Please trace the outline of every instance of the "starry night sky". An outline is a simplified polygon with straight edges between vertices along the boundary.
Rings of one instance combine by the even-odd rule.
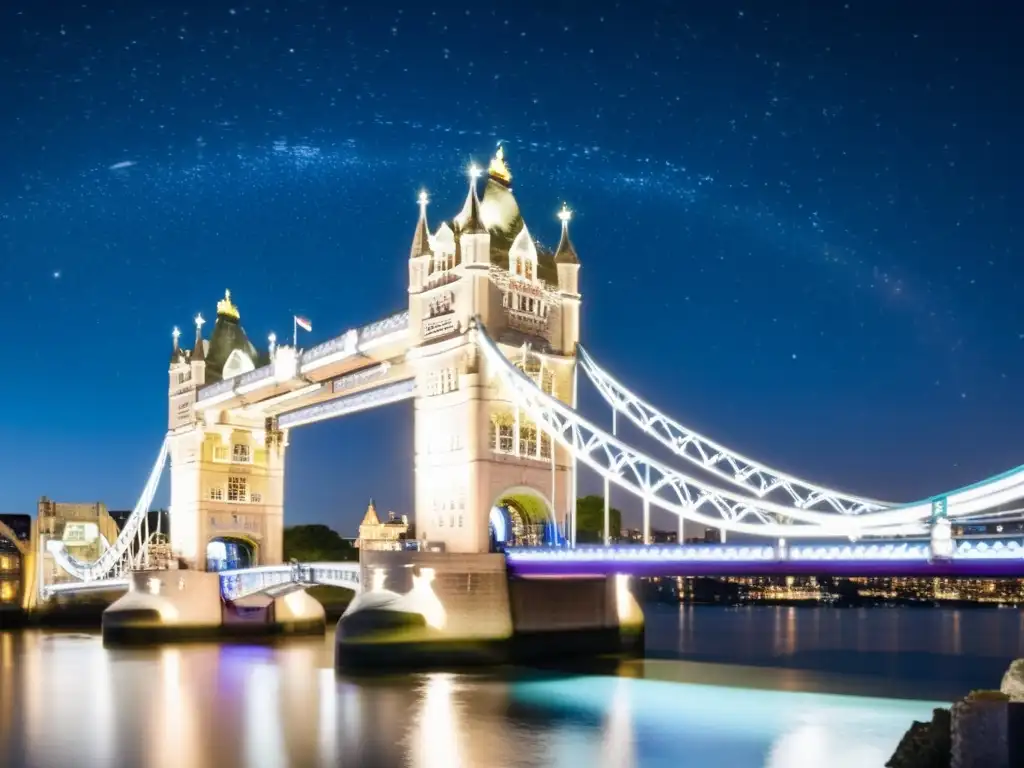
[[[1012,37],[1021,20],[1009,2],[597,2],[451,3],[219,2],[51,2],[4,0],[0,19],[0,311],[5,331],[0,428],[0,512],[32,512],[38,496],[132,506],[166,429],[166,369],[174,324],[190,339],[197,310],[212,318],[217,299],[230,287],[251,339],[290,335],[293,312],[313,320],[307,345],[405,308],[408,253],[421,185],[432,192],[431,222],[452,216],[462,203],[468,161],[486,162],[499,139],[506,145],[516,194],[531,232],[553,245],[560,202],[574,207],[573,236],[582,263],[583,341],[619,378],[682,421],[733,447],[803,476],[878,498],[909,501],[1024,463],[1024,329],[1021,228],[1024,55]],[[292,432],[286,497],[288,522],[325,522],[352,534],[370,495],[382,510],[408,511],[411,501],[411,405],[404,405]],[[611,416],[585,391],[583,411],[606,424]],[[675,527],[656,512],[655,526]]]

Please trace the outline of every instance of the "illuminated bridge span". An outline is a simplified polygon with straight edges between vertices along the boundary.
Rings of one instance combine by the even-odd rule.
[[[835,490],[772,468],[693,431],[628,389],[579,345],[580,261],[569,235],[570,212],[563,207],[558,247],[546,248],[529,232],[512,191],[510,171],[500,148],[487,171],[482,197],[475,167],[461,211],[430,229],[424,192],[408,258],[408,307],[370,325],[356,326],[305,349],[298,346],[298,329],[311,330],[310,322],[295,317],[292,344],[280,343],[274,335],[260,348],[246,334],[230,292],[218,303],[212,334],[204,338],[202,315],[195,318],[195,342],[187,349],[175,328],[168,372],[168,429],[139,500],[119,537],[93,563],[75,560],[60,541],[44,542],[55,563],[80,585],[39,585],[44,592],[68,591],[126,579],[147,561],[144,522],[165,466],[170,466],[170,545],[177,563],[190,569],[222,571],[222,595],[228,599],[305,584],[353,585],[358,572],[334,564],[282,565],[285,457],[291,431],[311,423],[405,400],[414,400],[415,523],[422,548],[454,554],[508,553],[508,567],[518,574],[610,572],[619,566],[637,574],[732,566],[790,573],[805,569],[927,568],[930,573],[1016,567],[1022,553],[1013,541],[984,550],[952,541],[949,521],[977,519],[1024,497],[1023,468],[904,505]],[[635,497],[643,509],[644,542],[650,544],[652,513],[742,536],[760,544],[714,548],[685,545],[636,550],[610,547],[608,497],[612,486]],[[603,478],[605,489],[605,548],[575,547],[577,477],[580,465]],[[612,408],[612,427],[606,431],[576,410],[580,369]],[[620,415],[672,454],[662,462],[617,434]],[[521,549],[549,530],[544,550]],[[247,557],[226,558],[227,544]]]
[[[660,576],[744,576],[933,577],[1019,578],[1024,576],[1024,540],[1006,540],[991,542],[963,541],[956,544],[952,558],[934,558],[928,541],[875,542],[860,544],[823,544],[782,546],[764,545],[732,546],[708,544],[604,547],[586,546],[563,550],[522,548],[507,554],[509,573],[521,577],[576,577],[627,574],[641,577]]]

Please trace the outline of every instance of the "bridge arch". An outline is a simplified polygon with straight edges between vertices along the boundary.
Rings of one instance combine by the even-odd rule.
[[[256,566],[259,562],[260,546],[258,538],[249,533],[233,532],[224,532],[208,539],[205,552],[206,556],[205,570],[212,571],[237,570]]]
[[[496,496],[490,508],[488,524],[490,552],[503,551],[508,547],[549,545],[557,543],[560,535],[557,529],[553,505],[547,495],[530,486],[519,485],[508,488]]]
[[[0,538],[10,541],[15,547],[23,558],[31,552],[31,542],[25,542],[19,538],[16,534],[7,524],[0,520]]]

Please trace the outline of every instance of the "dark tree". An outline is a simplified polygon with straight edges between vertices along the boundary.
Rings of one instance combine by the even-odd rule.
[[[577,499],[577,508],[576,533],[578,543],[599,543],[603,541],[604,529],[604,500],[602,496],[590,495]],[[621,512],[612,506],[609,511],[609,522],[610,534],[613,540],[620,536],[621,528]]]
[[[358,561],[358,550],[351,542],[344,539],[335,531],[326,525],[302,525],[285,528],[283,539],[284,559],[289,560],[293,559],[301,562],[319,562]]]

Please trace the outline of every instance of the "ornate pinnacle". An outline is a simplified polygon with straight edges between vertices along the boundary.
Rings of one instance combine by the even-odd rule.
[[[225,290],[225,298],[218,302],[217,307],[217,312],[218,316],[230,317],[235,319],[239,319],[239,313],[237,307],[232,303],[231,298],[230,290]]]

